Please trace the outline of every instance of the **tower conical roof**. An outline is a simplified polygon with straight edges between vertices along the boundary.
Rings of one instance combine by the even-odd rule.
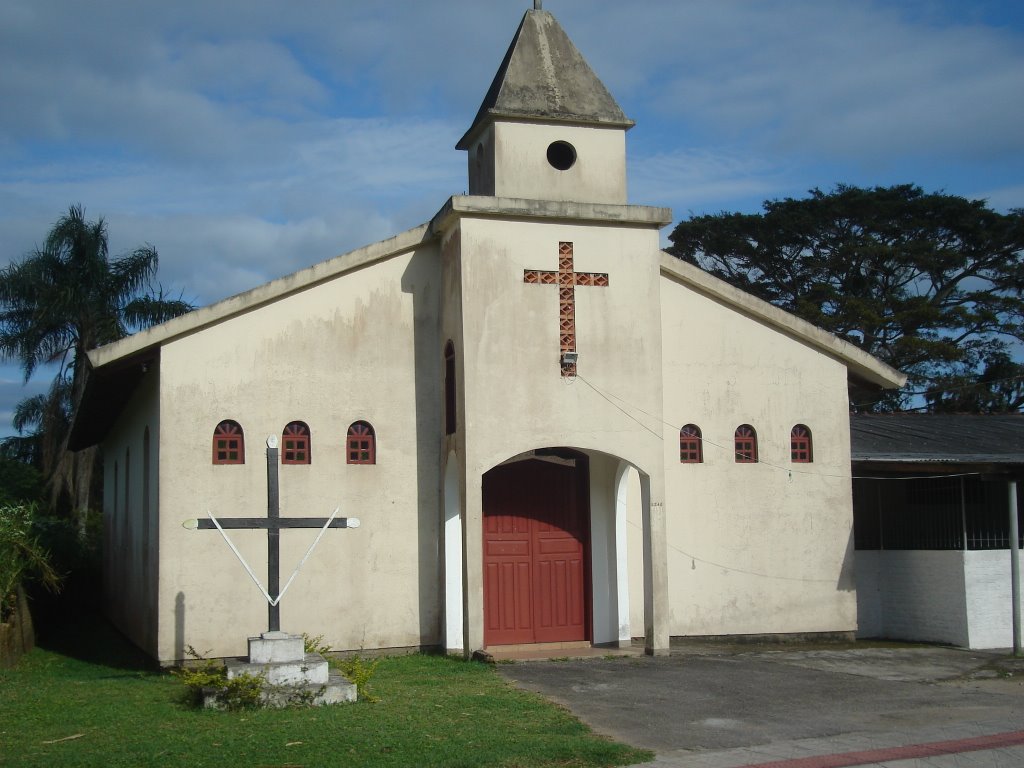
[[[626,116],[550,12],[540,10],[527,10],[513,40],[470,128],[457,145],[457,149],[468,149],[471,138],[481,125],[497,117],[536,119],[617,126],[629,129],[634,123]]]

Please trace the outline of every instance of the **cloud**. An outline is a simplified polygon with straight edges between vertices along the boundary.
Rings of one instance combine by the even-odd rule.
[[[25,255],[72,202],[108,219],[113,254],[149,241],[161,252],[161,283],[199,304],[213,301],[427,221],[448,196],[465,190],[465,156],[452,148],[474,114],[528,3],[397,0],[388,3],[258,0],[183,0],[179,2],[7,0],[0,5],[0,204],[0,263]],[[1024,100],[1017,97],[1024,78],[1024,19],[1015,6],[990,0],[792,0],[773,2],[558,0],[548,6],[638,127],[630,134],[630,195],[639,203],[672,206],[677,217],[726,209],[757,210],[762,199],[801,194],[811,186],[913,182],[958,194],[987,197],[999,208],[1024,206]]]
[[[463,191],[463,159],[450,148],[455,125],[445,121],[393,121],[377,118],[298,122],[282,128],[282,144],[273,150],[253,141],[248,162],[224,160],[210,167],[165,165],[158,160],[105,163],[90,157],[67,162],[58,169],[50,165],[0,173],[0,223],[11,241],[23,243],[12,258],[20,257],[34,246],[67,204],[53,210],[42,205],[41,200],[84,201],[90,217],[102,215],[108,220],[113,255],[145,242],[154,243],[161,255],[161,281],[204,304],[429,220],[448,195]]]
[[[687,211],[716,212],[722,207],[737,200],[755,200],[757,204],[789,184],[782,169],[756,156],[747,156],[698,150],[678,150],[644,156],[632,164],[630,178],[631,198],[638,201],[683,200]]]
[[[713,7],[691,4],[685,40],[662,82],[663,95],[652,106],[666,115],[680,117],[703,133],[780,151],[851,157],[889,155],[953,153],[991,160],[1024,149],[1024,139],[1018,128],[1024,118],[1024,100],[1012,97],[1024,80],[1024,53],[1020,33],[952,21],[924,23],[907,12],[906,4],[792,1],[785,4],[725,3]]]
[[[1024,209],[1024,184],[1018,184],[1010,186],[990,188],[968,195],[972,198],[986,200],[991,208],[1005,212],[1011,209]]]

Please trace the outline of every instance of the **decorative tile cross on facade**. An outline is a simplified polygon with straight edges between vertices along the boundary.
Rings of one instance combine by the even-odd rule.
[[[573,242],[559,242],[559,258],[558,271],[524,270],[524,282],[535,284],[555,284],[559,285],[560,363],[562,377],[575,377],[577,370],[575,354],[567,355],[576,351],[575,306],[575,285],[609,287],[609,278],[607,273],[575,272],[573,260]]]

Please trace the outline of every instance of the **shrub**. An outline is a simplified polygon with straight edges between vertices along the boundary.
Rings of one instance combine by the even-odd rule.
[[[303,632],[305,652],[310,653],[317,653],[327,658],[330,664],[336,668],[352,683],[356,686],[358,699],[370,702],[379,701],[376,697],[368,691],[368,683],[375,673],[380,659],[368,660],[358,654],[343,658],[333,658],[328,655],[331,649],[330,645],[324,642],[323,634],[312,636]]]
[[[378,701],[377,697],[368,691],[368,683],[375,673],[380,659],[368,660],[357,654],[352,656],[332,661],[347,679],[356,686],[358,699],[370,702]]]
[[[186,650],[193,662],[171,671],[187,688],[189,703],[200,707],[204,706],[206,693],[212,691],[217,703],[221,708],[233,711],[261,708],[264,704],[262,697],[265,681],[263,677],[245,674],[228,679],[226,669],[222,663],[204,657],[189,645]]]
[[[33,529],[35,505],[3,504],[0,508],[0,623],[14,610],[17,587],[30,577],[36,578],[53,591],[59,589],[60,577],[51,565],[49,554],[39,543]]]

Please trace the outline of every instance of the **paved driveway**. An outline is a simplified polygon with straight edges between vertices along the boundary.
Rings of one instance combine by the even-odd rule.
[[[800,740],[857,736],[865,745],[913,743],[1024,729],[1024,662],[996,654],[927,647],[885,647],[821,648],[780,646],[692,646],[673,650],[671,657],[634,657],[499,664],[500,673],[520,686],[541,693],[569,708],[598,732],[661,753],[689,754]]]

